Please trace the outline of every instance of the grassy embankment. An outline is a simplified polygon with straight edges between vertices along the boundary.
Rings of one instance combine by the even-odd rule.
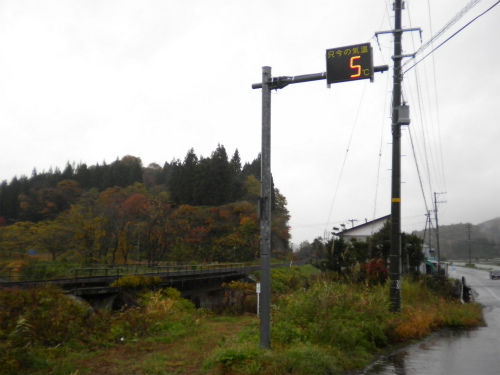
[[[118,374],[123,375],[157,374],[338,374],[365,366],[378,354],[396,344],[420,338],[441,327],[468,328],[481,324],[481,311],[479,306],[474,304],[463,305],[447,296],[450,287],[426,278],[415,281],[404,280],[402,293],[404,302],[402,312],[397,314],[390,313],[388,307],[388,287],[384,285],[368,286],[362,283],[334,282],[322,276],[311,276],[314,272],[310,266],[273,270],[273,289],[275,293],[273,303],[272,351],[260,350],[258,343],[258,321],[254,315],[225,316],[197,310],[174,290],[142,293],[140,306],[119,312],[101,312],[90,314],[85,306],[72,301],[53,288],[28,291],[0,291],[0,374]],[[254,296],[242,292],[246,305],[250,305]]]

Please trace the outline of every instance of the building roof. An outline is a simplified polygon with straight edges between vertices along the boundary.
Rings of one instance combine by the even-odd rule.
[[[347,237],[368,237],[382,228],[386,221],[390,219],[391,215],[387,215],[382,217],[381,217],[371,221],[366,222],[362,224],[344,230],[340,234]]]

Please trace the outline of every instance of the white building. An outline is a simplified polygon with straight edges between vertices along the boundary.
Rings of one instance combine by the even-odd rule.
[[[344,230],[340,233],[346,240],[355,239],[358,241],[366,241],[368,237],[372,236],[375,233],[382,229],[385,223],[390,219],[391,215],[386,215],[386,216],[370,221],[364,223]]]

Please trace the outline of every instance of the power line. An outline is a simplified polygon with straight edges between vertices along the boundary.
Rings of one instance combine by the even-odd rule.
[[[427,169],[427,174],[429,181],[429,187],[431,196],[433,190],[431,182],[431,165],[429,165],[429,157],[436,177],[439,177],[446,191],[446,179],[444,169],[444,161],[441,137],[439,125],[439,114],[437,113],[437,126],[431,126],[430,130],[434,129],[435,134],[437,130],[437,153],[435,156],[432,148],[428,150],[426,132],[424,129],[424,122],[425,122],[423,109],[422,95],[417,70],[415,70],[415,77],[422,131],[424,152]],[[428,46],[432,46],[432,42],[460,18],[475,5],[479,2],[479,0],[471,2],[460,12],[437,34],[416,52],[420,53]],[[476,17],[447,39],[411,67],[405,71],[405,73],[427,57],[461,31],[480,17],[496,6],[500,1],[497,1],[494,5]],[[436,110],[438,113],[439,109],[437,91],[436,74],[434,56],[433,54],[433,67],[434,91]],[[428,120],[434,123],[434,117],[430,116]],[[429,5],[429,18],[430,16],[430,3]],[[412,145],[413,150],[415,151],[414,145]],[[428,87],[424,85],[425,89]],[[408,9],[408,15],[410,15]],[[410,23],[411,26],[411,18]]]
[[[437,83],[436,70],[435,55],[432,55],[432,72],[433,76],[435,107],[435,111],[436,127],[438,135],[438,148],[440,159],[440,169],[443,185],[446,191],[446,177],[444,167],[444,162],[442,142],[441,134],[440,117],[440,111],[438,97]],[[432,24],[431,11],[430,0],[427,1],[428,9],[429,23],[431,35],[433,35]],[[433,46],[433,42],[431,42],[431,47]],[[472,1],[476,4],[476,0]],[[478,3],[481,0],[477,0]]]
[[[430,191],[431,195],[432,194],[431,171],[429,163],[430,158],[432,162],[432,150],[430,147],[428,148],[427,143],[428,137],[426,133],[426,128],[424,124],[426,124],[428,118],[423,101],[423,97],[428,97],[428,95],[423,96],[420,86],[420,81],[417,68],[415,71],[415,79],[417,98],[418,112],[420,116],[420,122],[422,134],[422,142],[423,152],[427,174]],[[408,9],[408,16],[411,27],[411,16],[410,9]],[[412,33],[412,39],[414,50],[415,48],[414,37]],[[413,151],[415,152],[413,141],[411,137],[412,147]],[[422,188],[423,186],[420,174],[419,177]],[[427,205],[425,201],[425,193],[424,195],[424,202],[426,205],[426,211],[427,209]],[[424,77],[426,77],[426,73],[424,70]],[[426,88],[427,88],[427,85],[422,85]],[[417,164],[417,171],[419,169]],[[416,163],[416,157],[415,160]]]
[[[351,131],[346,150],[337,182],[337,183],[332,199],[327,220],[325,231],[329,225],[331,216],[333,209],[335,203],[345,167],[347,159],[350,149],[355,129],[358,122],[358,119],[366,90],[367,86],[368,85],[364,85],[364,86],[356,114]]]
[[[403,72],[403,75],[407,73],[408,71],[412,69],[424,60],[430,55],[462,31],[469,26],[478,19],[490,11],[500,3],[500,0],[498,0],[498,1],[467,23],[449,37],[442,42],[423,57]]]
[[[377,219],[376,218],[378,193],[380,180],[380,170],[382,155],[383,140],[385,124],[385,114],[386,116],[385,110],[387,102],[388,96],[387,94],[390,76],[388,74],[386,80],[385,92],[386,94],[384,98],[384,106],[383,117],[381,123],[381,134],[379,147],[378,160],[376,180],[375,188],[374,203],[373,216],[373,220]]]
[[[432,24],[431,27],[431,37],[428,41],[421,45],[419,49],[415,52],[415,56],[416,55],[422,52],[430,46],[432,47],[434,41],[437,39],[446,31],[457,22],[461,18],[471,9],[482,0],[472,0],[461,10],[439,31],[433,35],[432,32]],[[429,19],[430,21],[430,6],[428,0]],[[402,65],[404,66],[410,64],[407,62]]]
[[[416,168],[420,186],[425,206],[427,212],[429,211],[424,189],[421,175],[414,146],[412,134],[410,128],[408,128],[409,131],[410,141],[413,153]]]

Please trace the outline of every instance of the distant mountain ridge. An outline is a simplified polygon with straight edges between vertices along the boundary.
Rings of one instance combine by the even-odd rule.
[[[450,259],[459,259],[468,260],[469,256],[469,247],[472,262],[479,258],[486,259],[496,258],[500,258],[500,217],[498,217],[487,221],[470,227],[470,240],[469,242],[468,223],[463,223],[439,226],[440,251],[443,258]],[[435,229],[433,229],[430,241],[431,247],[436,248],[436,240]],[[429,244],[429,231],[426,232],[425,239],[427,244]],[[424,231],[419,231],[415,233],[423,238]]]
[[[500,243],[500,217],[497,217],[497,218],[487,221],[478,225],[479,230],[486,235],[491,237],[496,243]]]

